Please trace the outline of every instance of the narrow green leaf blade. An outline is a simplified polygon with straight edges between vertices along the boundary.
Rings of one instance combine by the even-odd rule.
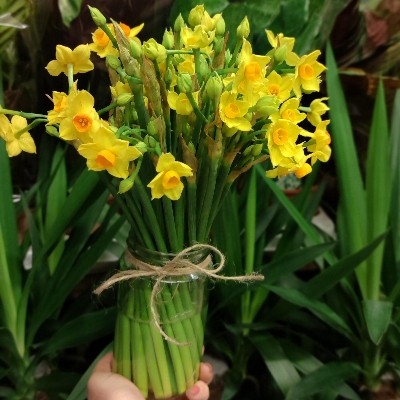
[[[378,346],[387,331],[391,322],[393,306],[393,303],[387,301],[375,300],[365,300],[363,303],[363,308],[365,320],[370,338]]]

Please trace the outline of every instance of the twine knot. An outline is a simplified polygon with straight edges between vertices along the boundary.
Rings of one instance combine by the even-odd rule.
[[[209,278],[218,280],[242,282],[257,281],[262,281],[264,276],[256,273],[240,276],[227,276],[219,275],[220,271],[224,268],[226,259],[220,250],[211,245],[205,244],[196,244],[186,248],[167,261],[161,266],[151,264],[137,258],[127,250],[126,259],[137,268],[117,272],[94,290],[95,294],[99,295],[105,290],[120,282],[143,277],[152,277],[156,278],[151,294],[150,303],[151,313],[155,324],[161,335],[167,340],[177,345],[186,345],[190,344],[179,342],[167,335],[162,328],[160,321],[159,314],[155,306],[155,299],[161,288],[162,280],[167,277],[186,276],[193,274],[203,275]],[[204,260],[197,264],[186,257],[195,250],[206,250],[210,250],[210,253]],[[211,253],[217,255],[219,262],[213,265]],[[214,267],[218,265],[216,268],[209,269],[211,265]]]

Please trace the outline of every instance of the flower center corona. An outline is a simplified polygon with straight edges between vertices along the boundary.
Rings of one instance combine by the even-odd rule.
[[[240,110],[238,106],[235,103],[231,103],[227,105],[224,110],[225,112],[225,114],[228,118],[232,119],[236,118],[240,114]]]
[[[97,29],[94,34],[94,42],[100,46],[101,47],[106,47],[110,40],[109,39],[105,32],[100,29]]]
[[[115,154],[108,150],[101,150],[97,155],[96,159],[96,163],[100,166],[104,168],[113,167],[116,161],[116,157]]]
[[[299,67],[299,73],[301,78],[304,79],[308,80],[313,78],[314,76],[314,71],[313,67],[309,64],[304,64]]]
[[[268,89],[271,95],[278,95],[279,93],[279,86],[275,84],[270,84],[269,86],[268,84]]]
[[[288,133],[285,129],[281,128],[277,128],[273,133],[273,140],[276,145],[282,145],[287,142],[288,137]]]
[[[172,189],[179,185],[180,181],[180,178],[177,172],[172,170],[170,170],[165,173],[162,180],[162,184],[164,189]]]
[[[85,132],[89,131],[92,125],[92,119],[88,116],[84,114],[78,114],[74,116],[73,120],[73,124],[77,131],[83,133],[81,132]]]
[[[295,113],[294,110],[290,109],[285,110],[282,114],[282,117],[285,119],[292,121],[293,121],[295,117]]]
[[[261,74],[261,69],[259,64],[255,62],[252,62],[245,66],[245,72],[244,74],[247,80],[253,81],[253,82],[261,79],[262,75]]]

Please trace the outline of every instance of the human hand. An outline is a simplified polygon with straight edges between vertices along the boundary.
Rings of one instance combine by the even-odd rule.
[[[97,364],[88,382],[87,388],[88,396],[88,400],[145,400],[137,387],[130,381],[121,375],[112,372],[112,363],[113,357],[112,353],[108,353]],[[200,380],[196,382],[194,386],[186,391],[186,396],[188,400],[207,400],[209,397],[209,389],[208,384],[213,380],[213,370],[211,365],[207,363],[201,363],[200,368]]]

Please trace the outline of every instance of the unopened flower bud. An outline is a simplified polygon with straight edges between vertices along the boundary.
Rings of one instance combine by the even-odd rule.
[[[142,51],[142,46],[140,42],[137,38],[133,38],[129,40],[130,46],[130,51],[132,55],[135,59],[140,60],[142,56],[143,50]]]
[[[107,22],[105,17],[98,9],[94,7],[88,6],[92,19],[97,26],[100,27],[106,25]]]
[[[200,54],[199,59],[199,72],[200,76],[204,79],[208,78],[210,71],[208,64],[205,58],[202,54]]]
[[[279,64],[286,60],[287,48],[287,47],[285,44],[276,48],[273,54],[274,60]]]
[[[110,55],[109,54],[106,58],[106,63],[107,67],[108,67],[112,69],[116,70],[121,67],[121,63],[118,57]]]
[[[157,144],[157,142],[152,136],[148,135],[146,135],[144,139],[145,145],[146,143],[147,148],[152,148],[152,149],[156,148]]]
[[[128,191],[133,187],[134,183],[133,181],[128,178],[121,181],[120,181],[119,185],[118,194],[126,193]]]
[[[166,52],[166,48],[162,45],[157,42],[154,38],[152,38],[143,43],[143,49],[145,56],[151,60],[155,61],[160,64],[164,61],[165,61],[167,55]]]
[[[222,37],[215,37],[214,41],[214,45],[213,47],[216,55],[217,54],[218,54],[223,50],[224,46],[224,38]]]
[[[223,37],[225,34],[226,26],[225,21],[222,15],[219,15],[219,17],[216,22],[215,25],[215,32],[216,36]]]
[[[223,86],[223,84],[220,77],[214,75],[209,78],[205,86],[205,92],[209,99],[214,100],[212,101],[218,102],[222,92]]]
[[[204,6],[202,5],[197,5],[189,12],[188,21],[189,24],[192,28],[196,26],[201,24],[204,13]]]
[[[242,154],[247,157],[248,156],[252,154],[253,148],[255,146],[251,145],[247,147],[243,150]]]
[[[133,98],[133,95],[129,93],[123,93],[117,97],[116,102],[118,106],[124,106],[131,102]]]
[[[141,141],[137,142],[139,143],[136,143],[134,147],[138,150],[143,154],[147,152],[147,147],[145,142]]]
[[[59,136],[59,132],[57,128],[51,125],[46,125],[46,133],[48,133],[50,135],[58,137]]]
[[[278,98],[275,96],[270,95],[266,95],[259,99],[255,107],[255,111],[261,115],[262,117],[266,118],[273,114],[278,112],[279,108],[279,103],[280,105]]]
[[[256,157],[261,154],[262,150],[264,146],[262,143],[258,143],[258,144],[253,145],[252,154],[255,158]]]
[[[191,92],[192,90],[192,79],[189,73],[183,73],[181,75],[180,73],[177,79],[177,84],[180,91],[180,92],[185,93]]]
[[[151,119],[148,124],[147,127],[147,131],[148,135],[155,136],[159,135],[158,134],[158,131],[156,121],[155,123],[154,119]]]
[[[240,38],[246,38],[249,36],[250,32],[250,27],[249,22],[247,16],[242,20],[242,21],[237,28],[237,37]]]
[[[162,44],[166,49],[170,50],[174,48],[174,35],[172,31],[170,30],[165,30],[163,37]]]
[[[183,18],[181,14],[179,14],[179,15],[176,19],[174,25],[174,32],[179,33],[180,33],[181,29],[185,26],[185,23]]]

